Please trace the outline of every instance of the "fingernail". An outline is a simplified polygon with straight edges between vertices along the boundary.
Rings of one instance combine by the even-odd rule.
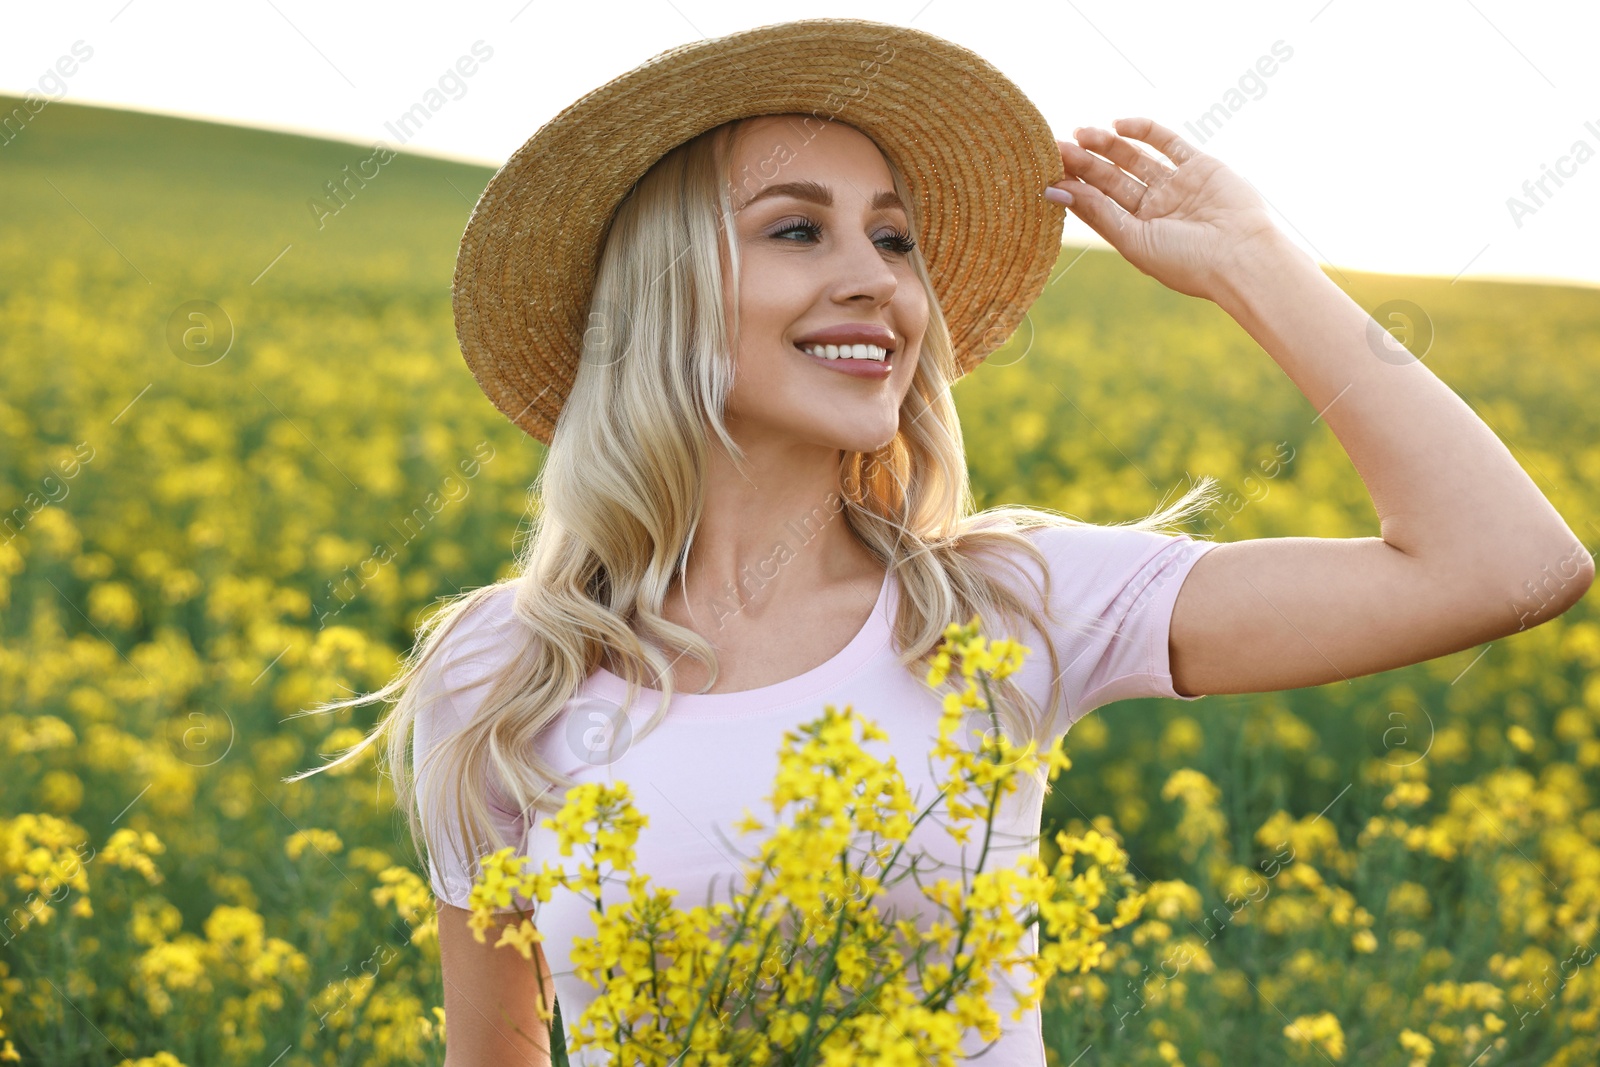
[[[1073,196],[1069,191],[1052,186],[1044,188],[1044,196],[1050,200],[1065,205],[1070,205],[1073,201]]]

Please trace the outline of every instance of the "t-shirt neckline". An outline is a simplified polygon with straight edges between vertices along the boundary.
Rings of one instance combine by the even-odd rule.
[[[679,691],[672,697],[669,714],[710,714],[772,710],[792,705],[822,692],[842,682],[868,664],[889,642],[892,630],[892,593],[896,584],[893,568],[887,568],[871,613],[859,631],[841,651],[820,665],[792,678],[759,688],[730,692],[705,694]],[[620,703],[627,698],[627,681],[603,667],[597,667],[588,680],[588,689],[591,694]],[[640,686],[637,699],[653,707],[662,695],[660,690]]]

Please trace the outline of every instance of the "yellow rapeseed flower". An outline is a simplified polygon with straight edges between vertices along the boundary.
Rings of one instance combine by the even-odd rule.
[[[483,857],[471,892],[472,928],[478,940],[517,894],[545,900],[558,884],[594,902],[595,935],[573,942],[572,972],[599,992],[572,1029],[572,1049],[649,1050],[666,1060],[692,1049],[704,1062],[764,1063],[807,1042],[826,1064],[872,1056],[882,1060],[953,1067],[965,1028],[993,1040],[1001,1024],[990,1002],[996,968],[1022,962],[1033,969],[1026,989],[1014,991],[1013,1019],[1038,1006],[1053,975],[1096,968],[1106,952],[1105,934],[1134,922],[1143,906],[1120,846],[1100,830],[1057,837],[1063,855],[1053,871],[1027,853],[1010,868],[986,866],[988,833],[975,871],[922,884],[922,893],[941,913],[926,931],[905,919],[886,925],[873,904],[917,822],[942,803],[949,834],[970,845],[973,823],[988,818],[999,797],[1017,788],[1016,778],[1048,764],[1052,776],[1071,764],[1058,744],[1042,755],[1033,741],[985,735],[974,752],[954,740],[968,709],[989,707],[979,688],[1019,668],[1028,649],[1009,641],[985,642],[975,619],[966,626],[951,626],[933,659],[930,680],[941,681],[959,664],[963,686],[944,697],[934,758],[947,764],[948,776],[920,815],[893,758],[881,761],[861,747],[888,735],[848,706],[826,705],[820,717],[786,733],[769,802],[775,817],[749,868],[749,885],[729,903],[678,910],[672,890],[656,889],[632,867],[641,818],[624,783],[583,783],[570,790],[560,812],[543,824],[555,831],[562,856],[587,845],[589,854],[575,874],[551,866],[533,875],[509,847]],[[531,917],[504,926],[496,946],[511,945],[527,958],[540,936]],[[602,899],[606,867],[626,877],[627,900]],[[1033,914],[1051,941],[1037,954],[1021,952]],[[747,810],[736,828],[746,833],[767,828]],[[725,1026],[734,1013],[759,1020],[753,1026]],[[870,874],[850,860],[867,855],[879,866]],[[1096,913],[1113,900],[1114,918],[1103,922]],[[876,840],[871,848],[856,849],[863,834]],[[749,990],[748,1002],[729,999],[739,990]]]
[[[343,842],[336,832],[324,829],[311,828],[293,833],[285,840],[285,852],[289,859],[298,861],[308,848],[312,849],[323,855],[335,854],[342,850]]]
[[[1283,1029],[1283,1033],[1302,1049],[1314,1046],[1330,1059],[1341,1060],[1345,1052],[1345,1036],[1337,1018],[1330,1012],[1325,1011],[1315,1015],[1300,1015]]]

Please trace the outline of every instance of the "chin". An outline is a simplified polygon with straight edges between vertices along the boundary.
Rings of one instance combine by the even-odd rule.
[[[891,443],[898,430],[897,422],[878,429],[865,428],[859,424],[847,429],[842,427],[836,433],[826,434],[827,443],[831,446],[848,452],[872,453]]]

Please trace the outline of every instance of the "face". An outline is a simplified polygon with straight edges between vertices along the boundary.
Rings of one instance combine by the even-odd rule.
[[[734,342],[735,381],[726,412],[729,428],[743,448],[762,441],[869,452],[889,443],[898,429],[900,405],[910,387],[929,316],[929,303],[907,252],[910,216],[895,196],[888,165],[873,140],[851,127],[801,116],[764,116],[744,126],[735,142],[732,161],[732,201],[742,268],[738,294],[739,330]],[[893,347],[886,364],[864,359],[828,359],[809,354],[796,343],[839,326],[882,330]]]

